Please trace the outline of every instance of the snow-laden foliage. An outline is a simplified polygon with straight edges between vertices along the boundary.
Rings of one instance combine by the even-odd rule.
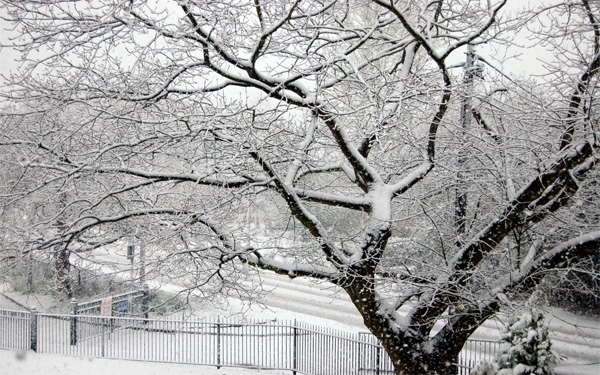
[[[498,367],[497,363],[488,361],[483,361],[478,364],[470,373],[470,375],[497,375],[498,373]]]
[[[548,328],[544,323],[544,316],[538,307],[528,307],[520,316],[513,318],[502,338],[503,343],[503,349],[497,359],[499,371],[498,375],[550,375],[554,374],[553,369],[557,362],[557,357],[552,350],[552,345],[549,336]]]

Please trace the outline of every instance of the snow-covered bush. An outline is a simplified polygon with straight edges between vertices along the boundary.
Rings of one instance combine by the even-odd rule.
[[[556,356],[552,350],[547,328],[544,323],[544,319],[543,315],[538,308],[530,305],[522,315],[512,321],[502,339],[504,343],[503,349],[497,358],[498,368],[499,370],[498,375],[550,375],[554,374],[553,369],[557,361]]]
[[[495,363],[487,361],[484,361],[480,363],[470,372],[470,375],[497,375],[498,373],[498,365]]]

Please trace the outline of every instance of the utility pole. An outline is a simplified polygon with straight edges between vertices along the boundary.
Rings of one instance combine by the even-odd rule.
[[[140,247],[139,254],[140,252],[139,267],[139,280],[141,285],[144,285],[145,281],[145,272],[146,274],[145,267],[145,247],[140,241]]]
[[[131,236],[130,242],[128,246],[127,247],[127,259],[130,260],[131,264],[130,277],[132,281],[133,282],[135,275],[134,261],[135,253],[134,236]]]
[[[135,235],[131,235],[130,242],[127,248],[127,257],[131,262],[131,277],[132,283],[136,276],[135,271]],[[139,271],[138,276],[140,284],[143,285],[145,281],[145,273],[146,275],[145,266],[145,248],[140,241],[139,248],[139,261],[138,259],[139,267]]]

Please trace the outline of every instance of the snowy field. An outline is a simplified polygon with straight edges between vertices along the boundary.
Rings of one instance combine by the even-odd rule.
[[[5,375],[105,375],[128,374],[135,375],[139,374],[148,375],[252,375],[260,374],[265,375],[288,375],[292,372],[231,368],[220,368],[203,366],[120,360],[64,356],[49,354],[39,354],[32,352],[17,352],[5,350],[0,350],[0,374]]]

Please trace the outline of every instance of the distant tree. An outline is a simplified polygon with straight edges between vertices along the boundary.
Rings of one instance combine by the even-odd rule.
[[[478,2],[457,0],[397,2],[382,0],[129,1],[18,1],[0,0],[24,63],[4,91],[6,98],[0,124],[0,155],[12,171],[1,186],[4,207],[39,207],[35,220],[24,221],[20,246],[82,266],[99,260],[98,252],[134,241],[146,244],[149,277],[168,280],[215,297],[232,293],[247,298],[256,289],[247,270],[254,267],[296,277],[310,277],[335,284],[349,295],[367,327],[380,341],[394,363],[396,374],[446,374],[467,338],[508,300],[530,293],[547,273],[598,252],[600,229],[587,208],[598,203],[596,194],[598,151],[600,43],[600,4],[587,0],[569,0],[532,10],[508,11],[505,0]],[[528,80],[514,78],[499,59],[512,51],[511,38],[525,32],[530,28],[530,39],[547,49],[546,76]],[[481,58],[477,51],[491,50],[498,59]],[[263,226],[255,220],[267,216],[272,224]],[[11,228],[11,218],[5,217],[2,226]]]

